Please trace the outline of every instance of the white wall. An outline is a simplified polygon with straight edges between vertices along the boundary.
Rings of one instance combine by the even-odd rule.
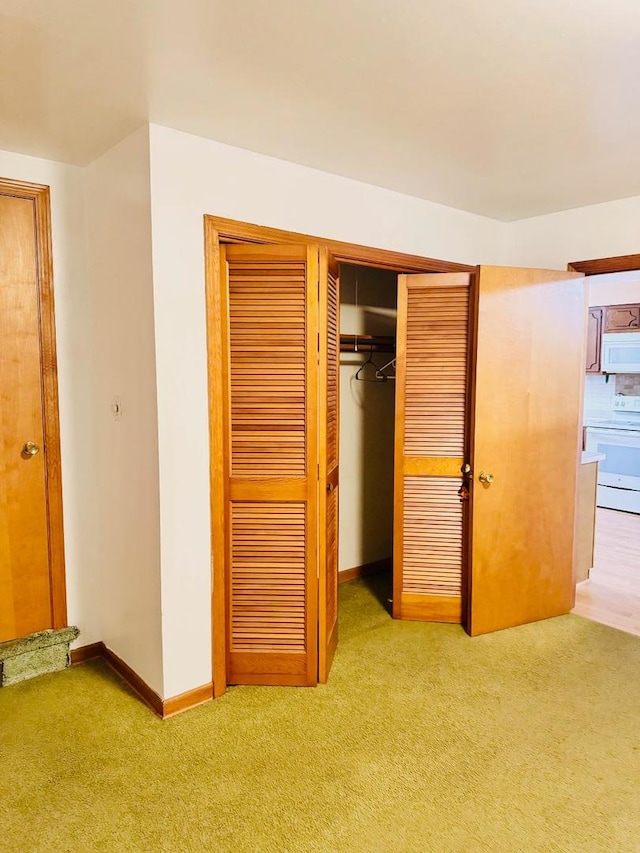
[[[508,263],[519,266],[555,269],[566,269],[569,262],[637,253],[640,242],[640,196],[512,222],[508,224]]]
[[[0,173],[3,177],[48,185],[51,189],[51,207],[55,305],[58,369],[67,596],[69,624],[77,625],[81,632],[78,645],[88,644],[102,639],[100,616],[100,589],[92,536],[92,503],[95,486],[87,471],[85,454],[90,453],[90,400],[92,385],[90,362],[92,336],[87,324],[88,300],[83,182],[83,169],[0,150]]]
[[[165,696],[174,695],[210,681],[210,532],[209,515],[207,377],[204,287],[203,216],[207,213],[332,238],[467,263],[502,263],[506,256],[506,224],[154,125],[150,126],[154,300],[155,304],[159,443],[164,671]]]
[[[360,382],[354,378],[359,368],[367,359],[366,354],[341,353],[340,382],[340,470],[339,523],[339,569],[344,570],[391,557],[393,537],[393,476],[395,401],[395,382]],[[397,277],[389,272],[341,264],[340,277],[341,303],[341,332],[347,334],[366,334],[395,335],[397,311]],[[393,354],[374,354],[373,361],[381,367],[393,358]],[[371,377],[373,368],[366,367],[366,376]]]
[[[618,305],[640,303],[640,274],[637,270],[622,273],[588,276],[587,283],[589,294],[589,306]]]
[[[85,290],[85,317],[90,343],[82,357],[90,368],[91,382],[86,402],[90,409],[89,431],[73,449],[92,484],[86,521],[92,542],[92,570],[101,577],[102,640],[162,696],[163,692],[161,610],[157,422],[151,245],[151,221],[148,128],[144,127],[101,156],[86,169],[86,194],[89,272]],[[110,407],[115,396],[121,397],[122,418],[115,420]]]

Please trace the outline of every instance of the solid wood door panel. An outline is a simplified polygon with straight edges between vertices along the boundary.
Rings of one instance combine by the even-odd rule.
[[[399,276],[396,382],[395,467],[394,504],[394,583],[393,612],[395,618],[452,622],[461,622],[465,547],[465,524],[463,506],[463,466],[467,441],[470,286],[470,276],[464,273],[448,274]]]
[[[573,600],[573,553],[577,471],[579,463],[587,307],[587,294],[580,274],[544,270],[480,267],[478,277],[478,312],[476,330],[474,425],[472,444],[473,487],[471,493],[472,528],[470,597],[467,629],[474,635],[565,613],[571,609]],[[478,480],[482,472],[493,475],[493,482],[485,485]]]
[[[318,408],[318,247],[301,246],[266,246],[237,245],[220,248],[223,327],[228,330],[227,360],[228,396],[226,407],[228,469],[227,496],[227,670],[229,683],[310,685],[317,682]]]
[[[319,272],[320,314],[319,361],[320,371],[319,434],[319,678],[320,683],[326,682],[338,642],[338,520],[339,498],[339,372],[340,368],[339,297],[339,266],[323,248],[320,252]]]
[[[36,233],[33,200],[0,194],[0,641],[11,639],[53,626],[48,536],[39,322]],[[21,452],[26,441],[36,442],[40,449],[38,455],[30,456]]]

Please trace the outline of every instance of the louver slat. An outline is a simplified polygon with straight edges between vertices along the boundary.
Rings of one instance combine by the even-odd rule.
[[[338,465],[338,411],[339,403],[338,399],[339,387],[339,333],[338,329],[339,307],[338,283],[335,271],[329,271],[327,279],[327,388],[326,396],[327,402],[327,464],[329,472]]]
[[[458,493],[460,486],[457,478],[443,477],[409,477],[404,478],[404,545],[403,588],[406,593],[446,596],[461,596],[462,534],[462,507]]]
[[[280,259],[272,264],[260,259],[254,262],[229,260],[229,308],[231,416],[231,477],[306,476],[306,265],[304,261],[284,265]]]
[[[337,643],[338,548],[339,432],[339,296],[338,267],[325,250],[320,255],[321,306],[320,319],[320,372],[321,382],[320,405],[320,510],[319,553],[320,557],[319,596],[319,680],[323,682],[327,680]]]
[[[306,554],[305,504],[283,503],[236,503],[232,508],[231,543],[231,652],[296,652],[305,654],[305,566]]]

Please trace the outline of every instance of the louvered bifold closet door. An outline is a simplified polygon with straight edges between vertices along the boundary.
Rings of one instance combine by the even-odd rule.
[[[395,444],[394,544],[394,584],[393,611],[396,618],[461,623],[464,566],[466,547],[463,468],[467,442],[470,289],[470,275],[446,274],[399,276],[398,287],[397,369]]]
[[[235,245],[221,248],[224,322],[228,325],[228,360],[227,449],[229,463],[227,533],[227,679],[233,684],[308,685],[317,683],[317,536],[318,514],[318,248],[303,246],[265,246]]]
[[[320,251],[320,394],[319,411],[320,467],[319,490],[319,681],[326,682],[336,649],[338,637],[337,623],[338,611],[338,522],[339,480],[339,373],[340,367],[339,306],[339,292],[338,265],[325,249]]]

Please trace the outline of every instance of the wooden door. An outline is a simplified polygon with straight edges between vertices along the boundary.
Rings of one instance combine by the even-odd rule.
[[[36,226],[33,199],[0,194],[0,641],[12,639],[54,626],[54,618],[50,569],[45,465]]]
[[[338,266],[325,248],[320,253],[319,283],[320,313],[320,343],[319,366],[320,370],[319,439],[320,464],[319,469],[319,666],[318,678],[320,682],[326,682],[336,649],[338,638],[338,513],[339,491],[339,400],[340,346],[339,317],[340,307]]]
[[[330,258],[316,246],[233,245],[221,247],[222,321],[226,333],[225,364],[226,385],[225,426],[228,465],[226,495],[227,683],[287,685],[312,685],[327,674],[336,641],[335,625],[337,570],[337,489],[326,490],[337,483],[337,276]],[[320,292],[324,293],[320,318]]]
[[[465,543],[464,536],[466,490],[462,472],[467,441],[470,286],[470,275],[466,273],[399,275],[398,290],[394,503],[394,579],[393,612],[395,618],[461,623],[464,586]]]
[[[580,274],[546,270],[479,267],[472,444],[473,487],[471,491],[471,569],[467,629],[474,635],[567,613],[573,605],[573,551],[586,335],[587,294]]]

